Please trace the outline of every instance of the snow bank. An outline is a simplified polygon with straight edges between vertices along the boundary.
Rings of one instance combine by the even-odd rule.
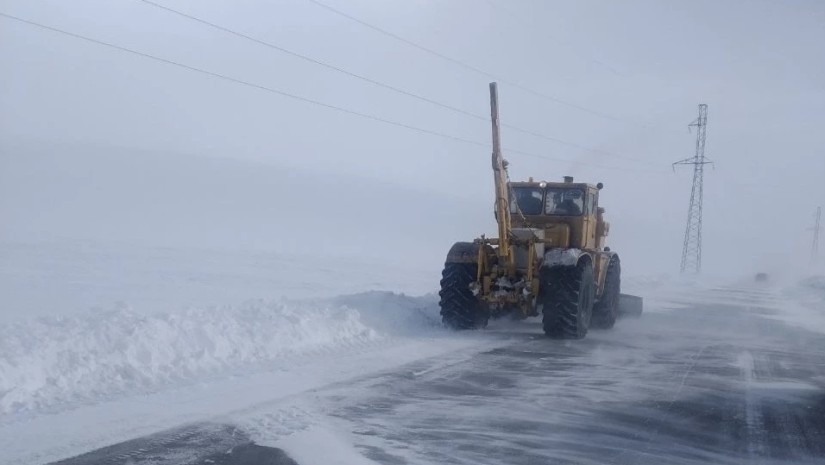
[[[312,464],[345,465],[376,465],[380,463],[369,459],[355,446],[356,442],[350,435],[324,426],[315,425],[307,429],[288,436],[276,442],[275,445],[285,451],[288,455],[299,463]]]
[[[417,298],[377,292],[314,302],[276,302],[252,301],[237,307],[195,308],[180,312],[146,315],[136,313],[125,307],[106,312],[89,313],[77,316],[43,318],[0,325],[0,416],[62,409],[74,404],[155,391],[167,386],[186,384],[245,371],[263,370],[273,363],[290,356],[320,351],[338,350],[398,334],[426,331],[433,329],[431,297]]]
[[[777,318],[789,323],[794,324],[814,332],[825,333],[825,276],[818,275],[805,278],[792,285],[782,288],[780,293],[783,298],[784,303],[781,307]]]
[[[362,321],[370,327],[382,332],[401,335],[419,335],[422,329],[442,329],[440,310],[438,303],[439,297],[435,294],[415,297],[383,291],[371,291],[362,293],[336,297],[331,301],[337,305],[358,309]]]
[[[825,302],[825,276],[819,275],[815,276],[811,276],[800,281],[798,287],[811,296],[815,296]]]

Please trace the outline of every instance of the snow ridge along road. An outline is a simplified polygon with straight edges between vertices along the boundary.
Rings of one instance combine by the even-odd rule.
[[[30,409],[4,415],[0,428],[0,463],[44,463],[74,456],[69,465],[108,463],[151,464],[249,463],[243,458],[272,458],[282,449],[297,463],[395,464],[560,463],[675,464],[821,463],[825,453],[825,328],[812,323],[824,307],[816,283],[780,290],[741,284],[734,286],[661,286],[648,289],[646,313],[642,319],[621,321],[613,331],[593,331],[583,341],[553,341],[542,336],[538,321],[494,321],[487,330],[457,334],[438,329],[435,297],[411,298],[382,292],[324,300],[320,307],[355,313],[357,323],[371,331],[369,338],[320,346],[306,352],[286,353],[231,373],[221,371],[159,387],[150,393],[125,392],[100,402],[54,404],[44,410]],[[216,455],[202,445],[206,439],[230,446],[237,454]],[[303,304],[315,309],[318,302]]]
[[[237,307],[195,308],[173,313],[144,315],[125,309],[63,317],[46,317],[0,325],[0,419],[8,416],[23,417],[136,394],[146,394],[199,381],[264,370],[290,357],[369,345],[394,336],[411,335],[426,336],[437,334],[438,316],[433,297],[412,298],[388,293],[367,293],[327,300],[279,302],[251,301]]]
[[[382,291],[322,300],[272,303],[254,302],[239,308],[197,310],[165,315],[144,316],[122,312],[100,315],[16,322],[2,329],[0,360],[3,388],[0,392],[0,463],[43,463],[179,425],[257,409],[257,404],[272,403],[328,385],[372,374],[418,360],[436,357],[440,362],[451,357],[471,357],[473,353],[507,343],[507,337],[485,337],[480,334],[455,335],[441,328],[436,318],[438,310],[432,296],[413,298]]]

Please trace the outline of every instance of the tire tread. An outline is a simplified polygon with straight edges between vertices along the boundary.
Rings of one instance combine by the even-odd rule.
[[[461,263],[447,263],[443,270],[439,293],[440,299],[439,304],[443,324],[454,329],[470,329],[486,326],[488,318],[484,311],[482,306],[478,299],[472,292],[469,287],[476,279],[477,265]]]

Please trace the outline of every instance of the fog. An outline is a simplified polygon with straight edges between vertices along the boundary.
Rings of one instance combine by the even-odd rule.
[[[705,172],[704,271],[718,275],[796,269],[807,263],[814,209],[825,202],[825,28],[825,5],[816,1],[736,1],[718,2],[479,0],[384,2],[360,0],[324,0],[325,4],[489,74],[480,73],[403,43],[306,0],[216,2],[165,0],[164,5],[343,69],[474,114],[488,115],[487,82],[499,79],[502,123],[566,141],[566,145],[504,127],[502,136],[512,178],[560,179],[564,175],[606,184],[601,199],[612,225],[609,241],[631,274],[677,273],[692,175],[687,166],[672,170],[670,163],[693,155],[695,135],[687,130],[701,102],[709,105],[706,155],[716,163]],[[0,239],[10,243],[83,239],[131,244],[304,253],[339,259],[362,256],[432,268],[434,287],[445,252],[453,242],[495,232],[489,148],[348,114],[219,79],[0,17]],[[280,91],[454,137],[487,143],[490,139],[489,123],[344,75],[135,0],[59,2],[1,1],[3,13]],[[540,92],[563,103],[525,91],[512,83]]]

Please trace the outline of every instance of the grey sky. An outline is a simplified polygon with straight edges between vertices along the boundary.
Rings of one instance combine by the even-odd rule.
[[[825,3],[817,1],[583,1],[489,0],[412,1],[322,0],[328,4],[420,44],[546,94],[620,118],[600,118],[501,84],[502,121],[588,147],[642,160],[634,161],[567,146],[504,129],[504,147],[546,155],[560,161],[509,154],[511,177],[555,179],[567,174],[607,185],[602,198],[613,226],[610,241],[631,269],[640,272],[673,271],[678,263],[690,184],[689,170],[670,171],[670,162],[692,155],[694,138],[686,129],[700,102],[709,104],[707,155],[717,163],[706,177],[705,238],[707,268],[746,271],[795,261],[805,252],[814,208],[825,201]],[[375,191],[386,197],[399,185],[407,207],[416,196],[439,213],[415,209],[422,222],[439,220],[414,248],[436,263],[452,242],[494,230],[488,149],[352,117],[65,37],[0,17],[0,138],[6,194],[2,209],[17,212],[5,231],[70,230],[73,236],[94,235],[93,220],[69,227],[72,219],[42,213],[36,222],[20,211],[41,210],[48,201],[14,202],[28,190],[50,190],[39,173],[13,184],[15,168],[30,147],[68,147],[82,169],[104,166],[84,152],[119,152],[205,155],[271,165],[318,181],[352,176],[352,185],[381,180]],[[0,1],[2,12],[299,95],[424,128],[482,142],[489,141],[489,125],[301,61],[133,0],[65,1]],[[488,114],[487,84],[491,79],[399,43],[304,0],[218,2],[158,0],[165,5],[363,75],[477,114]],[[276,249],[284,244],[273,233],[249,246]],[[370,245],[353,226],[348,251]],[[278,223],[277,210],[258,213],[273,218],[267,233],[292,227]],[[380,215],[382,221],[399,224],[403,211]],[[155,239],[162,243],[167,230],[157,223]],[[243,201],[229,183],[226,195]],[[134,209],[145,199],[128,195]],[[181,173],[180,190],[193,181]],[[213,242],[233,242],[229,232]],[[164,169],[158,157],[151,157],[158,172]],[[303,210],[300,202],[283,208]],[[302,222],[293,212],[288,221]]]

